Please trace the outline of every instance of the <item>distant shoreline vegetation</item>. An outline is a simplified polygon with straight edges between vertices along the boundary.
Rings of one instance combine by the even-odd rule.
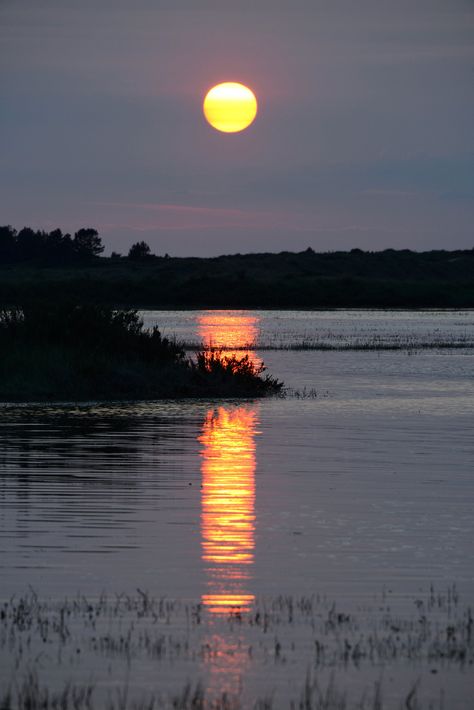
[[[36,302],[21,308],[16,307],[0,311],[0,402],[53,401],[142,400],[169,398],[258,397],[281,392],[282,384],[269,375],[263,375],[264,366],[253,363],[247,355],[239,356],[203,350],[190,359],[179,343],[162,337],[158,329],[145,330],[136,310],[116,310],[103,306],[71,304],[60,300],[57,304]]]
[[[127,256],[114,253],[109,257],[102,256],[104,247],[100,236],[94,228],[79,229],[73,236],[58,229],[48,232],[24,228],[19,231],[7,225],[0,228],[0,305],[11,306],[38,298],[47,299],[67,298],[75,302],[102,304],[117,308],[291,308],[474,308],[474,249],[449,251],[437,250],[422,252],[388,249],[370,252],[359,249],[318,253],[309,248],[302,252],[236,254],[210,258],[155,256],[145,242],[137,242],[131,246]]]

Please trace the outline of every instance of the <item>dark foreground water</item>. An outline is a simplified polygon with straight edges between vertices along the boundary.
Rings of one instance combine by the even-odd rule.
[[[207,342],[232,348],[260,343],[267,369],[293,389],[288,397],[257,402],[161,402],[120,405],[3,406],[0,411],[0,599],[34,590],[41,599],[62,600],[84,595],[96,600],[101,594],[149,595],[174,601],[166,629],[196,650],[145,662],[138,650],[122,658],[86,647],[95,631],[82,632],[77,618],[74,662],[57,664],[57,638],[38,665],[42,680],[57,685],[69,678],[98,685],[107,694],[126,677],[134,692],[152,692],[157,683],[167,698],[181,684],[201,678],[210,693],[232,692],[249,708],[256,697],[272,696],[275,707],[286,707],[304,685],[307,672],[314,672],[317,635],[334,631],[334,648],[356,643],[390,606],[390,614],[401,614],[419,629],[420,601],[429,597],[431,584],[442,598],[454,594],[460,616],[474,599],[473,351],[470,347],[445,348],[446,344],[469,345],[474,341],[474,313],[292,313],[226,312],[146,313],[147,324],[163,323],[166,331],[190,342]],[[431,656],[425,648],[416,664],[410,656],[377,657],[349,669],[343,655],[318,667],[322,682],[329,683],[332,670],[354,700],[377,681],[383,681],[386,702],[398,703],[418,680],[420,699],[439,703],[442,690],[450,696],[446,708],[468,708],[470,665]],[[17,661],[0,631],[0,687],[19,677],[32,656]],[[318,627],[330,612],[333,600],[344,613],[357,615],[358,629]],[[262,615],[254,625],[246,623],[264,605],[283,610],[280,621],[259,636]],[[399,350],[277,350],[301,343],[343,347],[396,346]],[[300,598],[311,599],[311,612],[288,621],[288,600],[304,609]],[[129,608],[119,623],[131,624]],[[228,612],[242,616],[229,625]],[[430,607],[447,614],[443,603]]]

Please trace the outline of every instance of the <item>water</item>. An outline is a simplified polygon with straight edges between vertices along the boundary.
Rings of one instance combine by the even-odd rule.
[[[136,594],[137,587],[157,597],[202,604],[206,630],[219,650],[206,662],[176,662],[167,682],[204,677],[216,691],[242,689],[250,696],[277,688],[286,700],[298,677],[303,683],[309,650],[303,643],[284,671],[240,656],[250,630],[229,631],[225,617],[231,609],[250,613],[261,598],[320,595],[350,610],[366,608],[386,593],[402,612],[412,609],[414,597],[427,593],[431,583],[440,591],[455,583],[466,603],[474,600],[473,495],[474,440],[472,430],[474,407],[473,352],[472,348],[316,351],[275,349],[306,341],[345,345],[374,343],[406,345],[474,343],[473,312],[201,312],[145,313],[146,325],[159,323],[165,333],[190,342],[208,342],[230,350],[240,346],[265,362],[271,372],[297,393],[282,399],[222,403],[207,401],[107,405],[3,406],[0,411],[0,597],[4,599],[33,587],[42,598],[62,599],[80,593],[95,598],[102,592]],[[441,686],[452,690],[452,707],[464,707],[466,684],[455,675],[439,673],[426,681],[434,699]],[[364,687],[368,673],[345,677],[349,688]],[[149,688],[151,676],[143,669],[134,675],[137,686]],[[222,658],[233,659],[234,665],[221,668]],[[416,679],[404,670],[401,676],[408,683]],[[303,639],[302,625],[295,638]]]
[[[251,343],[257,348],[286,348],[301,344],[338,348],[363,346],[416,346],[421,347],[433,344],[474,346],[474,311],[395,311],[358,311],[343,310],[321,311],[215,311],[146,311],[141,313],[147,327],[157,325],[165,336],[174,337],[181,341],[238,347]]]

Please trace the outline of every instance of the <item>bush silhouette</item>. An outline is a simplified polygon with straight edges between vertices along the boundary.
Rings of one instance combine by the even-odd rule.
[[[144,241],[140,241],[133,244],[130,249],[128,253],[128,258],[132,260],[137,260],[144,259],[151,256],[151,250],[148,244]]]
[[[158,328],[144,329],[143,323],[136,310],[116,310],[109,307],[60,301],[55,303],[34,300],[24,306],[0,310],[0,400],[18,400],[22,401],[60,399],[125,399],[194,396],[260,396],[280,391],[282,384],[268,377],[260,378],[263,368],[253,366],[248,358],[221,358],[216,354],[198,353],[196,361],[187,357],[183,348],[179,343],[162,336]]]

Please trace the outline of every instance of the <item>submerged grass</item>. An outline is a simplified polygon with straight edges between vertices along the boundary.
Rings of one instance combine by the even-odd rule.
[[[146,331],[136,311],[118,311],[107,307],[66,303],[35,303],[19,308],[0,311],[0,401],[33,401],[119,399],[152,399],[166,397],[248,397],[279,393],[283,384],[269,376],[262,376],[265,367],[253,365],[248,356],[226,356],[221,353],[202,351],[193,359],[187,356],[182,345],[162,336],[157,327]]]
[[[333,351],[337,352],[344,351],[354,352],[377,351],[400,351],[445,350],[474,349],[474,341],[468,337],[464,339],[419,341],[400,338],[395,341],[388,342],[378,338],[363,340],[354,340],[346,342],[333,343],[325,341],[311,340],[304,340],[287,343],[249,343],[233,347],[223,346],[216,348],[205,346],[201,343],[185,342],[181,346],[187,351],[201,351],[204,347],[208,350],[241,352],[256,351],[262,352],[271,351]]]
[[[152,693],[138,699],[129,700],[127,685],[121,688],[109,696],[103,705],[97,706],[94,701],[94,685],[87,685],[80,687],[67,683],[58,691],[51,691],[40,684],[37,673],[29,672],[14,691],[8,690],[0,699],[0,710],[93,710],[98,707],[104,707],[108,710],[152,710],[159,708],[165,710],[271,710],[282,707],[272,696],[259,698],[243,704],[239,698],[225,692],[209,699],[201,682],[196,684],[186,683],[180,691],[165,697],[158,693]],[[348,698],[346,693],[338,690],[334,676],[324,685],[308,673],[306,680],[297,698],[284,706],[292,710],[384,710],[389,706],[384,702],[380,683],[376,682],[373,687],[356,700]],[[444,710],[443,702],[424,704],[419,700],[418,685],[414,684],[408,691],[398,708],[408,710]]]
[[[166,708],[202,710],[229,710],[286,707],[301,710],[382,710],[393,707],[414,710],[451,707],[424,694],[422,679],[435,681],[452,672],[471,673],[474,662],[474,633],[471,608],[461,604],[455,586],[443,593],[437,593],[432,587],[424,598],[412,598],[410,611],[393,611],[386,595],[372,607],[347,612],[322,596],[302,597],[285,596],[258,599],[248,613],[237,608],[217,619],[209,617],[203,605],[156,598],[138,589],[135,596],[120,595],[92,600],[81,596],[60,602],[41,599],[33,592],[0,605],[0,710],[90,709],[103,706],[111,709]],[[228,674],[235,673],[235,659],[243,661],[243,665],[266,676],[273,666],[277,675],[288,672],[301,683],[282,695],[282,686],[269,686],[265,695],[249,698],[244,688],[237,690],[211,688],[206,681],[206,672],[224,672],[229,658]],[[133,682],[136,674],[143,680],[144,668],[155,678],[161,677],[149,691]],[[397,678],[397,700],[389,699],[383,680],[384,674]],[[366,677],[365,687],[352,688],[348,679]],[[162,681],[176,666],[182,670],[173,682]],[[417,680],[407,680],[406,669],[415,670]],[[440,679],[437,697],[442,698],[443,690]],[[122,681],[125,666],[127,681]]]

